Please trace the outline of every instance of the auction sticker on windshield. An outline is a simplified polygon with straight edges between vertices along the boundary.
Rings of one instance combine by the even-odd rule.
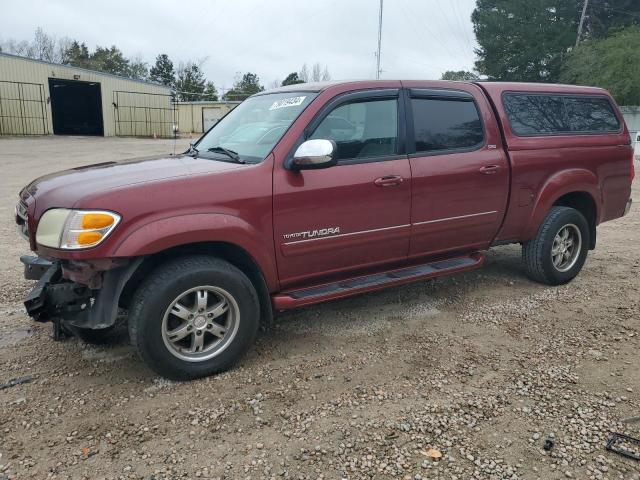
[[[300,96],[296,97],[292,97],[279,100],[275,101],[268,110],[273,110],[283,108],[297,106],[301,105],[305,101],[306,96]]]

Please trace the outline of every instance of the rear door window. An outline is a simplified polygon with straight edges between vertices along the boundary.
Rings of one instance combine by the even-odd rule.
[[[472,149],[482,144],[484,140],[482,124],[475,103],[471,101],[441,98],[442,99],[412,98],[411,104],[413,119],[416,152],[433,152],[451,150]]]
[[[612,105],[606,97],[532,94],[518,94],[510,93],[503,96],[503,102],[512,131],[518,136],[542,136],[549,135],[603,133],[619,131],[620,123],[614,112]]]

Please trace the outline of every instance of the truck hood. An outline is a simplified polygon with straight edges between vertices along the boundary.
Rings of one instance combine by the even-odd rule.
[[[209,174],[239,168],[244,165],[202,158],[196,158],[186,155],[176,155],[145,158],[95,164],[75,168],[46,175],[35,180],[26,187],[26,192],[34,199],[40,212],[44,209],[55,207],[62,207],[71,208],[83,199],[89,197],[131,185],[152,182],[193,175]]]

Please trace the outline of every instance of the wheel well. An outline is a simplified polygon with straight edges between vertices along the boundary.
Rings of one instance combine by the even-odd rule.
[[[243,249],[236,245],[224,242],[204,242],[184,245],[171,248],[146,257],[127,282],[120,296],[119,305],[124,308],[128,308],[130,301],[141,282],[157,267],[168,260],[182,256],[196,254],[202,254],[214,256],[224,259],[242,271],[250,280],[256,289],[260,302],[262,327],[268,327],[273,319],[273,314],[269,292],[261,270],[253,258]]]
[[[573,208],[581,212],[589,224],[590,234],[590,243],[589,247],[592,251],[596,245],[596,226],[597,206],[592,196],[586,192],[572,192],[562,196],[555,201],[553,205],[556,206],[564,206]]]

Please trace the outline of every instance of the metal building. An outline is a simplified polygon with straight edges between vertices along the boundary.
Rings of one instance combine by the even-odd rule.
[[[194,133],[202,133],[207,131],[229,112],[242,102],[236,101],[194,101],[190,102],[177,102],[177,123],[181,134]]]
[[[168,137],[173,136],[177,117],[176,110],[168,87],[153,83],[129,79],[105,73],[30,59],[0,52],[0,135],[41,135],[54,134],[124,136],[149,136]]]
[[[624,118],[631,135],[632,144],[634,144],[635,152],[635,156],[640,159],[640,106],[620,106],[621,110],[623,114]]]

